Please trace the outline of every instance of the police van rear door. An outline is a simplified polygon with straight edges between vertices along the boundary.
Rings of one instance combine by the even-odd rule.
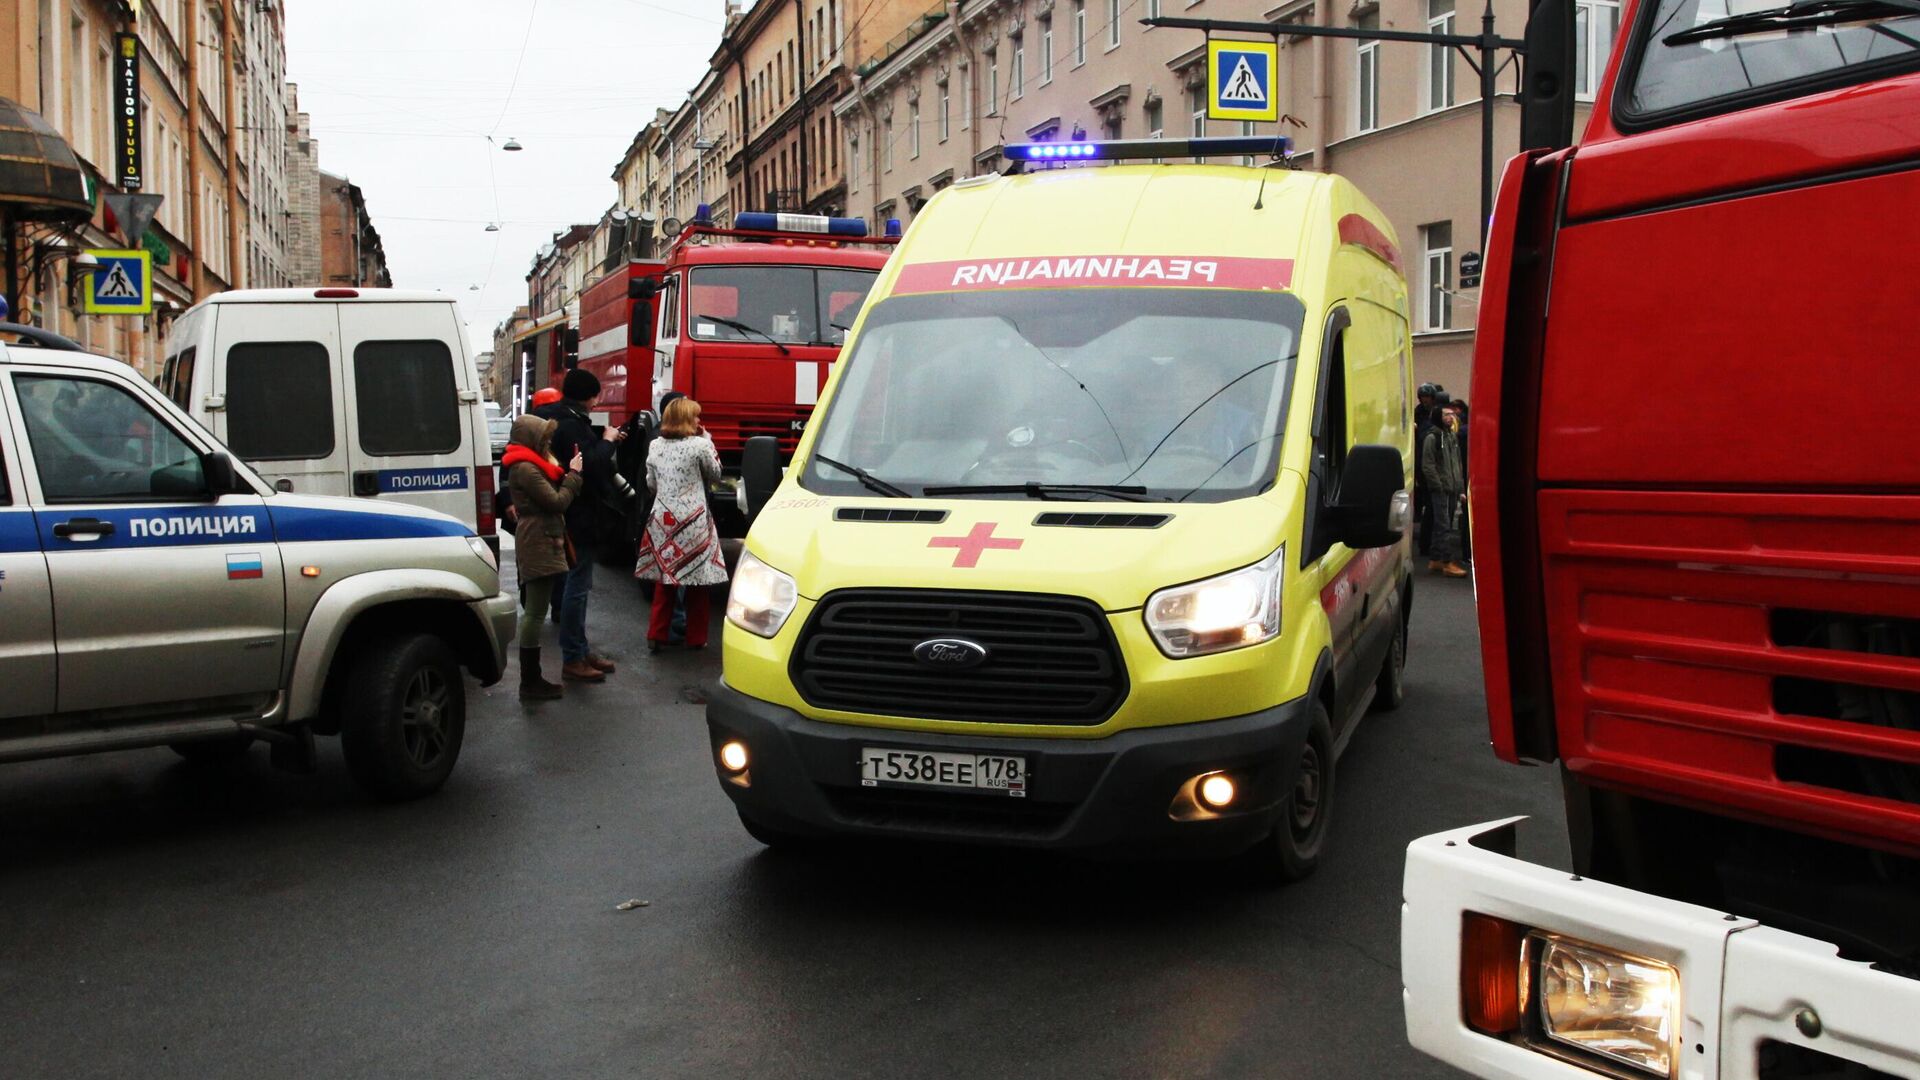
[[[219,303],[208,306],[215,320],[213,389],[222,406],[208,413],[214,434],[277,489],[312,495],[348,495],[348,452],[336,304],[315,301],[288,303]]]
[[[470,361],[465,358],[452,303],[424,302],[352,302],[339,305],[339,326],[348,403],[347,424],[352,490],[355,495],[401,501],[446,513],[472,525],[476,524],[475,465],[483,456],[490,460]]]

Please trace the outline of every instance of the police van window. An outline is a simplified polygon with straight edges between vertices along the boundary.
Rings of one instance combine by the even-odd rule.
[[[227,354],[226,394],[227,444],[241,458],[248,461],[325,458],[334,450],[334,414],[330,355],[322,344],[311,342],[251,342],[234,345]]]
[[[1659,0],[1642,6],[1637,27],[1627,93],[1618,98],[1619,119],[1631,126],[1671,121],[1722,108],[1731,108],[1866,80],[1920,67],[1920,15],[1895,8],[1836,7],[1829,23],[1786,34],[1751,15],[1785,9],[1785,2],[1742,3],[1735,0]]]
[[[461,417],[449,348],[443,342],[432,340],[408,341],[367,341],[356,346],[354,353],[356,411],[361,449],[373,455],[435,454],[455,452],[461,445]]]
[[[1256,495],[1274,483],[1286,392],[1293,374],[1304,309],[1296,297],[1277,293],[1127,287],[988,291],[897,296],[877,302],[847,363],[840,389],[820,421],[819,452],[913,492],[932,487],[1044,484],[1118,486],[1115,498],[1210,502]],[[815,461],[802,479],[809,490],[831,494],[863,494],[857,479]]]
[[[131,392],[107,382],[69,377],[19,375],[15,384],[41,489],[47,501],[57,503],[165,500],[204,497],[206,489],[199,453]]]
[[[197,347],[190,347],[184,349],[168,362],[162,389],[166,396],[183,410],[191,411],[191,397]]]

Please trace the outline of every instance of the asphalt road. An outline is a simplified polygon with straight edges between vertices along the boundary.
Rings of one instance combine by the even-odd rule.
[[[1317,877],[1283,890],[1258,890],[1207,866],[1095,864],[994,852],[870,849],[803,857],[765,852],[740,829],[710,770],[697,698],[719,669],[715,652],[645,655],[642,604],[631,581],[604,575],[593,614],[600,645],[625,663],[608,685],[570,689],[566,701],[523,711],[509,681],[474,695],[465,753],[448,787],[433,799],[400,807],[369,804],[352,789],[331,739],[314,777],[272,772],[262,751],[236,774],[197,773],[165,750],[0,767],[0,1074],[9,1077],[409,1076],[1150,1077],[1401,1078],[1459,1075],[1406,1047],[1398,981],[1398,903],[1403,846],[1416,835],[1516,812],[1541,816],[1522,853],[1564,859],[1553,774],[1501,765],[1487,752],[1469,588],[1424,576],[1418,586],[1406,708],[1367,720],[1341,763],[1331,850]]]

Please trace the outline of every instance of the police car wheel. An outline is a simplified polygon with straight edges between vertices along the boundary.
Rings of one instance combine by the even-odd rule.
[[[169,748],[186,761],[194,765],[220,767],[233,765],[245,759],[254,741],[251,735],[236,735],[224,737],[169,744]]]
[[[1316,700],[1311,707],[1309,735],[1303,746],[1295,781],[1272,832],[1249,852],[1250,868],[1256,879],[1269,885],[1296,882],[1310,876],[1317,868],[1326,843],[1334,788],[1334,757],[1330,723],[1323,704]]]
[[[400,800],[429,795],[443,785],[459,755],[464,735],[465,686],[456,657],[446,642],[430,634],[413,634],[378,640],[359,653],[348,676],[341,733],[343,751],[350,772],[361,787],[378,798]]]
[[[1376,683],[1376,692],[1373,701],[1373,710],[1383,712],[1392,711],[1400,706],[1405,698],[1404,674],[1409,630],[1407,618],[1403,614],[1399,619],[1393,641],[1385,658]]]

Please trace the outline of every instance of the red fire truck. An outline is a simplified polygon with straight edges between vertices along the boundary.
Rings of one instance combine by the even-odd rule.
[[[1699,0],[1627,0],[1621,41],[1596,82],[1592,117],[1578,146],[1525,152],[1506,166],[1487,244],[1472,383],[1471,509],[1478,609],[1493,751],[1506,761],[1559,767],[1574,863],[1559,871],[1514,858],[1514,821],[1487,823],[1414,841],[1405,866],[1402,966],[1409,1037],[1415,1046],[1482,1077],[1920,1078],[1920,369],[1910,320],[1920,272],[1920,7],[1909,0],[1822,0],[1775,6]],[[1556,71],[1548,35],[1529,27],[1528,86],[1575,85],[1571,64]]]
[[[729,229],[713,225],[703,205],[660,262],[632,262],[588,287],[582,299],[578,366],[594,372],[603,383],[602,408],[613,425],[632,424],[634,433],[621,447],[618,466],[636,491],[644,493],[644,462],[661,395],[674,389],[700,402],[703,423],[717,445],[727,478],[709,497],[722,536],[744,536],[747,524],[735,497],[745,440],[760,435],[777,436],[782,460],[789,458],[859,308],[898,239],[898,223],[890,222],[886,236],[870,237],[862,220],[793,214],[739,213]],[[618,551],[637,536],[644,514],[622,515],[607,507],[606,534]]]

